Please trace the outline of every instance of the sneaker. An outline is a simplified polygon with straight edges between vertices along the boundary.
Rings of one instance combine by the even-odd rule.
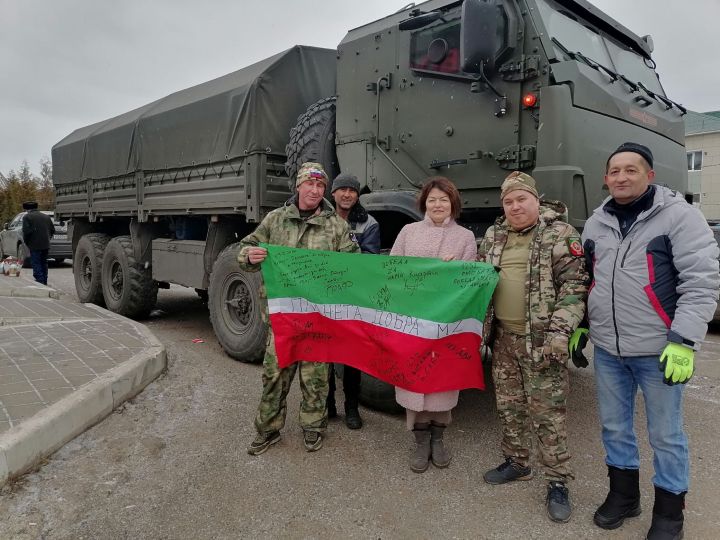
[[[528,466],[523,466],[515,461],[511,458],[507,457],[504,462],[496,468],[488,471],[482,476],[487,483],[494,485],[498,485],[513,481],[520,480],[522,481],[529,480],[533,477],[532,469]]]
[[[249,446],[247,450],[248,454],[255,456],[257,456],[263,453],[272,445],[276,443],[280,440],[281,436],[278,430],[263,434],[258,434]]]
[[[304,431],[304,443],[305,447],[308,452],[313,452],[318,450],[322,447],[323,443],[323,437],[321,433],[313,431]]]
[[[572,512],[569,497],[569,491],[563,482],[553,481],[548,483],[546,503],[547,511],[548,515],[552,521],[557,522],[565,523],[569,521]]]

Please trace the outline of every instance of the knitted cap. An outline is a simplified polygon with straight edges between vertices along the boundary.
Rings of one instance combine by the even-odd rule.
[[[609,157],[607,161],[608,166],[611,158],[618,153],[627,152],[635,153],[644,158],[649,165],[651,170],[653,167],[653,155],[650,149],[642,144],[631,142],[625,142],[618,147]]]
[[[328,181],[328,177],[321,164],[313,162],[305,162],[300,167],[297,174],[296,187],[308,180],[321,180],[327,187]]]
[[[350,188],[354,190],[358,193],[360,192],[360,184],[356,176],[352,174],[348,173],[340,173],[334,180],[332,184],[331,193],[333,193],[337,190],[343,188]]]
[[[501,200],[509,193],[516,190],[523,190],[532,194],[539,199],[539,195],[537,190],[535,181],[533,177],[525,173],[519,171],[515,171],[506,177],[501,187]]]
[[[24,210],[28,210],[37,209],[39,204],[35,201],[27,201],[22,203],[22,207]]]

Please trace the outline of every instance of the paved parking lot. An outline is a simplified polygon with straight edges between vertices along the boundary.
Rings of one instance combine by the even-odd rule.
[[[602,531],[592,524],[592,512],[605,496],[607,481],[597,417],[592,370],[573,370],[569,412],[569,436],[577,478],[570,488],[575,514],[568,525],[551,524],[544,512],[545,485],[541,478],[515,485],[492,487],[482,481],[482,472],[500,463],[499,434],[491,387],[487,392],[464,391],[447,437],[455,458],[449,469],[413,474],[406,463],[412,444],[401,417],[362,410],[366,425],[361,431],[349,432],[340,420],[331,423],[325,447],[314,455],[304,451],[297,421],[298,387],[293,387],[283,440],[259,458],[248,456],[244,449],[253,437],[252,419],[260,394],[260,366],[237,363],[223,354],[212,333],[205,307],[192,291],[174,287],[160,293],[160,304],[146,324],[167,347],[170,370],[135,399],[54,455],[44,467],[0,492],[0,538],[449,538],[603,538],[644,538],[652,509],[651,455],[646,436],[641,401],[638,408],[639,435],[642,445],[643,514],[616,531]],[[698,361],[698,374],[687,387],[686,422],[691,444],[692,487],[687,499],[686,539],[719,539],[720,473],[717,466],[717,428],[720,415],[720,332],[714,329]],[[69,265],[50,271],[50,285],[73,294]]]

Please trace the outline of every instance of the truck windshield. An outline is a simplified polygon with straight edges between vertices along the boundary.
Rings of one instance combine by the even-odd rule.
[[[550,38],[554,38],[571,52],[578,52],[593,61],[605,66],[626,77],[634,83],[640,82],[650,90],[663,96],[665,94],[653,68],[654,63],[615,41],[578,17],[557,4],[552,0],[536,0],[539,12]],[[554,50],[556,58],[569,59],[565,53],[555,43]]]
[[[450,11],[439,23],[422,29],[412,34],[410,50],[410,67],[415,70],[472,78],[475,76],[462,72],[460,64],[460,33],[461,27],[460,8]],[[500,11],[500,21],[495,30],[498,46],[496,54],[500,53],[507,44],[507,14],[497,6]]]

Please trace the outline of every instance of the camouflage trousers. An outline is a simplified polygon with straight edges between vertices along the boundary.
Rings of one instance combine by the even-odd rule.
[[[492,368],[497,407],[500,419],[503,438],[501,447],[504,455],[525,466],[529,463],[534,433],[537,437],[538,457],[547,480],[567,481],[574,478],[569,462],[570,458],[567,447],[566,404],[569,385],[568,367],[554,361],[548,366],[538,365],[527,351],[525,337],[504,330],[498,325],[493,352]]]
[[[273,331],[269,329],[266,349],[263,365],[263,391],[256,418],[254,423],[257,431],[262,434],[274,431],[279,431],[284,427],[286,414],[286,398],[296,371],[299,371],[300,388],[302,395],[299,416],[299,423],[303,430],[322,432],[327,428],[327,416],[326,401],[328,393],[328,364],[318,362],[297,362],[285,368],[279,368],[276,355]]]

